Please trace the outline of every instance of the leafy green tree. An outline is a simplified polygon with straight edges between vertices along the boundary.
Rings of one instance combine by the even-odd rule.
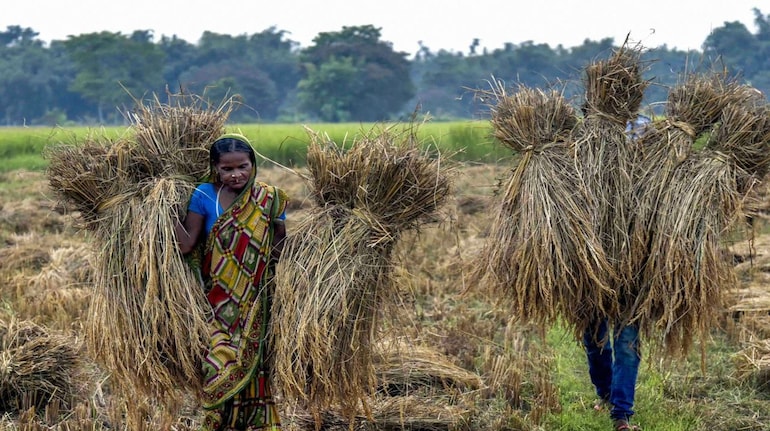
[[[298,43],[286,38],[286,32],[272,27],[261,32],[253,34],[248,38],[247,60],[260,69],[275,83],[276,90],[282,94],[287,94],[295,89],[301,77],[301,72],[299,60],[299,55],[297,51]]]
[[[441,50],[436,54],[424,51],[412,62],[417,90],[416,101],[424,112],[428,112],[435,118],[440,120],[473,117],[477,109],[474,100],[473,90],[485,84],[484,80],[492,78],[490,72],[485,69],[484,59],[489,59],[489,55],[485,54],[471,58],[458,53]]]
[[[44,48],[42,41],[37,39],[38,34],[31,29],[17,26],[9,26],[8,31],[0,32],[0,99],[0,112],[4,124],[34,124],[58,103],[63,92],[67,93],[61,84],[72,76],[67,69],[67,63],[58,61],[54,51]]]
[[[312,63],[307,66],[307,77],[298,83],[298,101],[300,109],[306,112],[314,112],[319,119],[328,122],[345,122],[353,120],[353,111],[356,103],[355,99],[359,90],[360,69],[349,56],[341,59],[333,58],[318,66]]]
[[[234,97],[241,104],[239,109],[233,112],[230,117],[231,121],[246,122],[252,122],[259,118],[272,119],[276,117],[280,98],[274,82],[262,70],[241,60],[220,64],[208,64],[202,67],[193,68],[183,74],[180,78],[188,92],[202,95],[214,105],[218,105],[225,100]]]
[[[759,47],[758,41],[743,23],[736,21],[734,22],[725,22],[724,26],[714,29],[707,37],[703,45],[704,55],[712,61],[721,61],[732,73],[744,75],[754,73],[754,58],[753,54]]]
[[[369,25],[350,27],[343,27],[342,31],[321,33],[313,40],[314,44],[301,52],[300,58],[305,67],[306,75],[298,85],[298,97],[299,109],[324,121],[380,121],[389,119],[403,110],[415,91],[405,53],[393,51],[392,44],[380,40],[380,29]]]
[[[152,42],[152,34],[148,31],[136,31],[127,37],[120,33],[104,32],[70,36],[64,44],[74,63],[77,71],[75,78],[70,87],[73,91],[80,93],[85,99],[93,102],[97,105],[99,122],[104,122],[104,108],[133,105],[133,98],[142,98],[150,92],[160,92],[162,83],[162,70],[164,55],[160,47]]]
[[[70,85],[74,81],[76,73],[75,66],[70,57],[62,41],[53,40],[48,48],[49,60],[46,67],[51,76],[49,83],[51,90],[53,99],[48,109],[52,111],[60,111],[65,113],[67,119],[77,121],[86,122],[85,119],[92,116],[96,111],[96,105],[84,99],[81,95],[70,90]]]
[[[201,38],[196,52],[188,57],[186,67],[176,67],[180,72],[176,79],[186,91],[203,94],[214,103],[221,102],[224,98],[237,97],[241,100],[243,108],[233,113],[230,118],[235,121],[253,121],[255,117],[264,120],[275,120],[286,95],[296,88],[300,73],[298,56],[294,50],[296,43],[285,39],[285,32],[271,28],[250,36],[243,35],[234,36],[205,32]]]
[[[181,83],[180,76],[193,65],[197,57],[197,50],[196,46],[186,41],[175,36],[171,37],[163,36],[158,44],[164,55],[165,60],[162,74],[164,83],[171,91],[176,92],[180,90]]]
[[[758,30],[755,36],[757,43],[757,51],[754,51],[755,69],[751,75],[746,77],[753,86],[765,92],[765,94],[770,94],[770,15],[765,15],[758,9],[754,9],[755,19],[754,23]]]

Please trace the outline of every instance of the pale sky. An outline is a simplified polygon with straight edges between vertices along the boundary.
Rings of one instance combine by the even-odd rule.
[[[12,24],[33,28],[42,40],[66,40],[67,36],[103,31],[120,32],[127,35],[136,30],[153,30],[156,42],[162,35],[178,37],[195,44],[204,31],[235,35],[251,35],[274,26],[289,33],[287,37],[307,48],[318,33],[340,31],[343,26],[372,25],[381,29],[381,40],[392,43],[395,50],[413,54],[418,51],[420,41],[434,53],[441,49],[466,53],[474,38],[480,39],[480,48],[497,49],[508,43],[520,44],[529,41],[568,48],[582,44],[585,39],[598,40],[611,36],[619,45],[630,32],[630,40],[648,48],[664,45],[683,50],[699,48],[709,33],[727,22],[740,21],[755,35],[753,8],[759,9],[764,16],[770,15],[770,0],[639,0],[635,2],[611,0],[275,0],[3,0],[0,9],[0,30]]]

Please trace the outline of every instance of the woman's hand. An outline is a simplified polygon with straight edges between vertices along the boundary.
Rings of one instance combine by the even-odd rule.
[[[175,229],[176,236],[180,251],[184,254],[186,254],[193,250],[196,244],[204,225],[204,216],[193,212],[188,212],[185,218],[184,222],[177,222]]]
[[[273,220],[274,229],[273,242],[272,246],[271,255],[271,260],[278,261],[282,252],[283,248],[284,241],[286,237],[286,231],[285,222],[282,220]]]

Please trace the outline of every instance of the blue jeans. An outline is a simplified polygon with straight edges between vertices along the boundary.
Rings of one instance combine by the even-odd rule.
[[[629,419],[634,413],[633,408],[636,383],[641,356],[639,345],[638,328],[633,325],[613,328],[613,335],[612,344],[608,340],[602,347],[601,342],[607,336],[608,326],[607,320],[603,320],[598,327],[592,325],[586,331],[583,338],[583,343],[587,354],[589,374],[598,396],[612,405],[610,415],[612,419]]]

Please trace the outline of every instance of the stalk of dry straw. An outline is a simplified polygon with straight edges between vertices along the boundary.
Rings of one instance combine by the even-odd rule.
[[[272,347],[275,353],[275,371],[278,385],[285,396],[302,400],[316,416],[331,406],[339,406],[344,415],[353,415],[360,411],[360,404],[374,391],[376,382],[372,358],[373,341],[377,335],[379,315],[398,293],[390,281],[391,257],[394,243],[405,229],[414,229],[432,220],[448,195],[450,179],[443,173],[440,157],[430,158],[419,149],[414,133],[395,134],[392,129],[372,131],[346,151],[312,131],[307,158],[311,176],[309,186],[318,206],[288,240],[276,272],[276,290],[271,323]]]
[[[736,368],[738,378],[742,379],[746,379],[754,376],[757,380],[757,386],[761,387],[770,383],[770,338],[763,340],[755,340],[748,342],[748,345],[738,352],[735,358]]]
[[[568,153],[569,137],[578,120],[574,110],[559,93],[542,91],[521,87],[509,96],[500,84],[491,92],[491,98],[497,102],[492,108],[492,124],[496,138],[520,154],[517,165],[508,180],[486,243],[474,273],[474,279],[487,281],[493,290],[501,292],[500,296],[511,302],[514,315],[522,321],[550,325],[562,316],[580,332],[600,313],[609,313],[613,303],[613,293],[609,289],[612,270],[599,240],[595,235],[586,193],[574,188],[580,182]]]

